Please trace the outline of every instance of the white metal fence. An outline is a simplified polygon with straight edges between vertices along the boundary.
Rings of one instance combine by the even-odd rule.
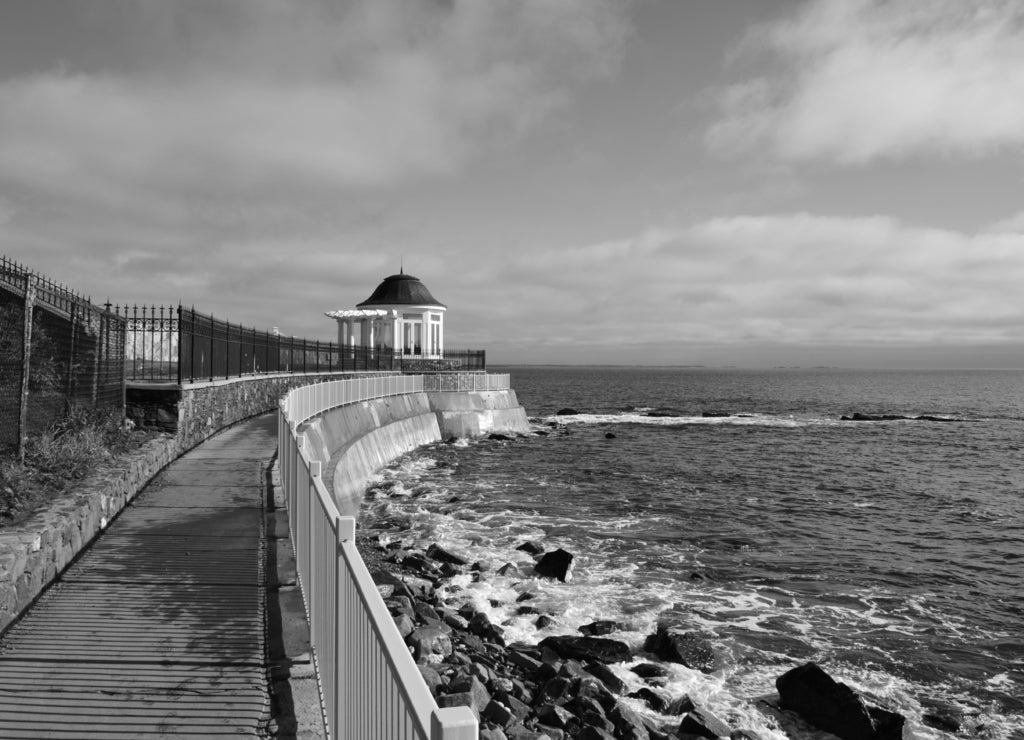
[[[332,408],[369,399],[430,390],[507,390],[509,375],[459,374],[458,376],[479,378],[465,383],[474,387],[442,388],[431,379],[443,376],[387,376],[339,380],[305,386],[288,393],[280,402],[278,443],[281,478],[289,512],[290,531],[309,627],[325,725],[331,739],[346,740],[476,740],[479,727],[475,716],[468,707],[438,708],[355,546],[355,518],[342,516],[321,478],[321,463],[307,455],[304,435],[297,432],[298,425]]]

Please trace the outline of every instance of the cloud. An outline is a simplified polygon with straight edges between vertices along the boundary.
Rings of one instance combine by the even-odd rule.
[[[253,0],[65,4],[40,1],[31,11],[50,14],[63,29],[60,43],[0,75],[0,232],[7,250],[42,270],[102,283],[114,269],[131,296],[151,265],[172,253],[180,263],[179,275],[157,274],[177,287],[206,285],[216,270],[274,265],[275,252],[289,251],[293,270],[298,253],[326,252],[340,263],[339,243],[372,250],[389,227],[371,218],[375,194],[403,188],[413,189],[464,171],[481,151],[516,140],[559,111],[579,85],[610,73],[618,63],[627,22],[614,0],[499,0],[483,3],[467,0],[358,0],[354,2]],[[5,23],[17,23],[19,13],[5,11]],[[114,254],[134,256],[114,262]]]
[[[849,166],[919,155],[980,157],[1003,151],[1019,153],[1024,145],[1024,6],[1013,0],[812,0],[790,17],[754,30],[743,45],[739,58],[771,59],[775,72],[751,77],[717,91],[720,116],[707,131],[707,143],[717,152],[730,153],[767,149],[771,154],[789,160],[826,160]]]
[[[1015,297],[1024,278],[1024,240],[1017,234],[986,230],[973,234],[917,226],[886,216],[848,217],[793,213],[787,214],[722,216],[673,229],[651,229],[630,238],[567,249],[520,249],[488,264],[480,282],[487,287],[486,296],[471,287],[454,287],[445,300],[452,306],[484,306],[469,334],[488,346],[507,346],[526,353],[540,343],[564,358],[599,349],[606,361],[660,357],[662,361],[685,361],[695,346],[728,348],[741,354],[751,347],[959,348],[966,366],[973,363],[969,348],[984,345],[1018,347],[1024,338]]]

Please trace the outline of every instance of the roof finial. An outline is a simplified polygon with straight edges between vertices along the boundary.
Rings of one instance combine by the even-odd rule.
[[[400,275],[404,275],[404,255],[400,255]]]

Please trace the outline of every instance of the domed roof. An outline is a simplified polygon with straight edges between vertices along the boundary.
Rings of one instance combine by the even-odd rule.
[[[380,283],[368,299],[358,304],[356,308],[384,305],[426,305],[446,308],[446,306],[435,299],[426,287],[417,277],[401,273],[389,276]]]

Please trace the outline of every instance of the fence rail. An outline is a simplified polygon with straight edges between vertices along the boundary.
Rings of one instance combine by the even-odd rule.
[[[281,480],[288,508],[290,532],[296,558],[296,566],[310,628],[310,638],[320,692],[323,718],[330,737],[339,740],[477,740],[478,722],[468,707],[438,708],[401,637],[355,546],[355,519],[342,516],[322,480],[321,463],[307,454],[305,436],[297,431],[300,423],[333,408],[363,400],[423,391],[429,384],[428,376],[404,375],[341,380],[304,386],[289,393],[280,402],[278,445]],[[508,388],[508,375],[482,377],[488,389]]]
[[[231,322],[181,306],[136,306],[115,306],[115,312],[127,320],[126,363],[127,376],[131,381],[187,383],[270,373],[325,373],[347,371],[388,371],[414,373],[481,371],[486,370],[486,353],[482,350],[446,350],[438,357],[411,356],[390,348],[342,346],[336,343],[285,336]]]
[[[0,450],[16,446],[19,456],[24,454],[27,437],[43,431],[74,408],[109,409],[123,408],[124,399],[126,322],[122,317],[93,304],[86,298],[4,256],[0,258]]]

